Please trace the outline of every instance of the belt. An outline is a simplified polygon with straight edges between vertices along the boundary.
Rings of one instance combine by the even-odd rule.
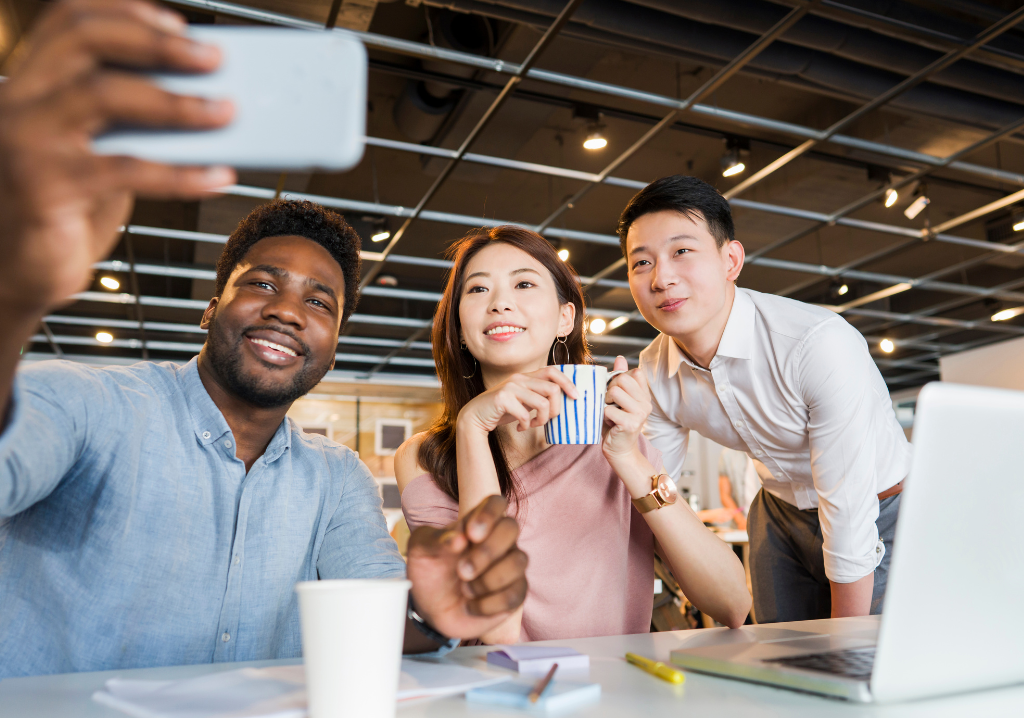
[[[903,486],[903,479],[900,482],[882,492],[878,494],[878,500],[881,501],[901,493]]]

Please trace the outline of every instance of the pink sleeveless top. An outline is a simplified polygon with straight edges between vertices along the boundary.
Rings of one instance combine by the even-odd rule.
[[[599,445],[553,445],[516,470],[525,500],[515,513],[521,529],[518,545],[530,557],[526,572],[529,588],[524,604],[520,641],[527,641],[641,633],[649,632],[653,602],[653,535],[643,517],[632,506],[628,492],[603,455]],[[423,525],[442,527],[458,520],[458,504],[439,489],[429,474],[421,474],[407,485],[401,497],[403,511],[410,529]],[[655,469],[661,468],[661,453],[641,437],[639,447]]]

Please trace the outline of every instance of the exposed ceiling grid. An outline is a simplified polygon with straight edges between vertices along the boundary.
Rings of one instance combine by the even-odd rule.
[[[110,259],[97,265],[97,282],[73,304],[46,318],[30,349],[29,358],[60,355],[85,361],[124,362],[144,355],[181,361],[201,345],[198,319],[212,291],[213,264],[227,233],[250,209],[275,196],[308,197],[344,213],[364,238],[364,279],[361,303],[339,343],[334,380],[436,385],[429,345],[430,321],[448,265],[444,249],[470,228],[512,221],[536,229],[569,255],[587,290],[589,315],[630,320],[619,328],[589,337],[603,361],[620,352],[633,360],[655,333],[632,305],[614,230],[619,210],[644,183],[671,172],[693,173],[717,185],[733,203],[738,235],[749,255],[740,285],[834,307],[862,332],[888,385],[903,389],[938,377],[938,357],[1024,334],[1024,310],[1004,321],[991,320],[998,311],[1024,308],[1024,235],[1013,230],[1024,195],[1024,33],[1017,29],[1024,7],[1010,2],[917,3],[910,0],[688,0],[405,0],[250,0],[245,5],[208,0],[174,0],[194,22],[254,22],[323,31],[324,25],[348,28],[365,42],[371,54],[367,153],[360,165],[345,175],[244,173],[225,197],[198,203],[139,201],[126,237]],[[17,34],[43,4],[38,0],[14,0],[15,15],[0,30]],[[742,154],[747,172],[726,180],[720,163],[727,148]],[[580,144],[595,126],[610,140],[607,149],[589,153]],[[902,213],[918,195],[932,200],[915,219]],[[123,286],[113,293],[97,284],[101,274],[119,278]],[[392,233],[383,246],[367,241],[380,230]],[[892,208],[881,203],[890,190],[900,195]],[[115,337],[103,346],[94,337],[101,329]],[[878,348],[883,338],[896,343],[890,355]]]

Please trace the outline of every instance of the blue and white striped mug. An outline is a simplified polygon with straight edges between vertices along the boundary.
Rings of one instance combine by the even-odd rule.
[[[601,442],[604,416],[605,398],[608,382],[623,371],[609,371],[606,367],[593,365],[563,364],[556,367],[570,378],[577,389],[578,399],[574,400],[563,394],[562,401],[562,410],[558,416],[551,419],[545,424],[545,437],[548,444],[597,444]]]

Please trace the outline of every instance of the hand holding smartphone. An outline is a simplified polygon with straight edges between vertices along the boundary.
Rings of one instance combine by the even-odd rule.
[[[200,130],[118,126],[93,139],[93,151],[101,155],[125,155],[155,162],[179,165],[229,165],[237,168],[274,170],[319,168],[338,172],[356,165],[363,154],[367,92],[367,58],[364,46],[354,37],[339,31],[321,32],[272,28],[217,26],[191,26],[186,33],[191,39],[218,47],[223,55],[218,69],[206,74],[154,72],[147,75],[158,87],[176,94],[215,100],[230,99],[236,109],[231,123],[221,128]]]

